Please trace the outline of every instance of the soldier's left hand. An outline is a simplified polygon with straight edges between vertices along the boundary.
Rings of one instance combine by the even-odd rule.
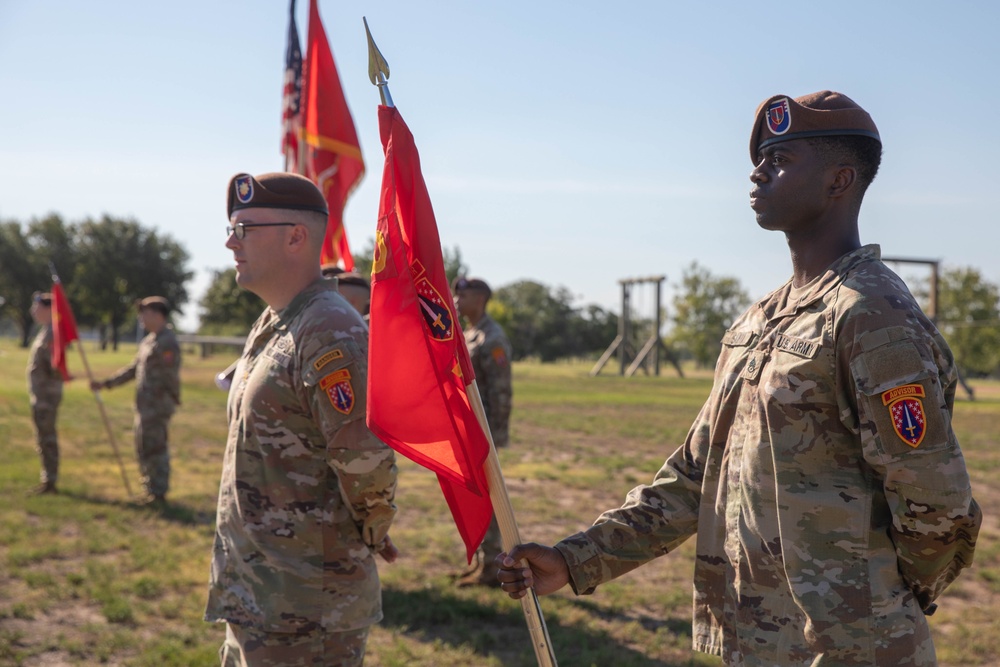
[[[386,536],[383,546],[378,550],[378,554],[388,563],[393,563],[397,558],[399,554],[399,550],[394,544],[390,537]]]

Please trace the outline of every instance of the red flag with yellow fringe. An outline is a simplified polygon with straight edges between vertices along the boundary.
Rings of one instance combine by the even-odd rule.
[[[343,92],[335,63],[319,13],[316,0],[310,0],[310,7],[306,58],[303,64],[303,77],[300,102],[302,135],[297,148],[305,153],[303,174],[315,182],[328,202],[329,216],[321,263],[342,263],[345,270],[352,272],[354,265],[343,222],[343,211],[347,200],[362,179],[365,169],[354,123]]]

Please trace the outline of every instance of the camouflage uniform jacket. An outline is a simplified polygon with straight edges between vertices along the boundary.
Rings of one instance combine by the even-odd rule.
[[[397,472],[394,452],[370,433],[366,425],[367,329],[360,315],[336,292],[336,283],[323,279],[302,290],[283,311],[266,310],[252,328],[235,374],[228,401],[229,432],[219,492],[216,533],[206,620],[228,622],[272,632],[308,632],[320,628],[353,631],[382,619],[380,585],[373,554],[383,544],[396,511],[394,500]]]
[[[799,291],[787,284],[750,308],[725,334],[712,392],[682,446],[666,461],[651,485],[632,489],[623,508],[604,513],[591,528],[556,545],[569,562],[574,589],[580,594],[671,550],[697,531],[693,640],[695,649],[722,656],[729,665],[876,666],[933,666],[937,660],[923,611],[972,559],[981,516],[950,420],[957,378],[949,348],[896,275],[879,260],[879,246],[867,246],[841,257],[827,272]]]
[[[39,330],[33,342],[29,355],[29,363],[27,369],[27,377],[32,405],[39,401],[48,402],[58,401],[62,397],[63,381],[60,371],[52,366],[51,359],[51,347],[53,339],[53,331],[51,325],[46,325]]]
[[[507,337],[502,328],[490,317],[484,313],[477,324],[466,329],[464,333],[480,393],[494,441],[497,447],[507,446],[509,438],[508,427],[512,401],[512,383],[510,362],[511,356],[511,347]]]
[[[121,385],[135,379],[136,383],[136,409],[140,414],[149,413],[165,413],[172,414],[176,405],[180,403],[180,385],[179,372],[181,360],[180,348],[172,328],[164,327],[159,333],[150,332],[140,342],[136,356],[131,364],[122,369],[106,380],[104,384],[109,388]]]

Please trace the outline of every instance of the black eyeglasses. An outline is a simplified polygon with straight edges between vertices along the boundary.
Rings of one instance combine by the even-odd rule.
[[[236,224],[235,226],[226,226],[227,237],[234,234],[237,240],[243,240],[245,237],[247,228],[256,227],[289,226],[295,226],[299,223],[285,222],[263,223],[241,223]]]

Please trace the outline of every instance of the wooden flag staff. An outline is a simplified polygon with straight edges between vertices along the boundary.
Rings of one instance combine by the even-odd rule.
[[[96,401],[110,441],[129,498],[133,497],[132,493],[125,469],[104,404],[101,398],[99,390],[92,390]],[[79,351],[85,370],[87,376],[88,386],[93,382],[94,378],[85,353],[82,341],[78,339],[76,347]],[[61,282],[55,271],[54,266],[49,265],[53,282]]]
[[[488,456],[484,466],[488,484],[490,497],[501,535],[501,544],[506,552],[521,542],[511,503],[503,477],[493,439],[476,381],[467,384],[467,392],[470,402],[490,446]],[[528,594],[520,599],[539,667],[553,667],[557,665],[537,595],[533,589],[528,589]],[[383,106],[394,107],[387,85],[389,66],[379,51],[371,35],[366,19],[364,20],[369,52],[369,76],[372,84],[378,86]],[[521,566],[527,566],[522,560]]]

